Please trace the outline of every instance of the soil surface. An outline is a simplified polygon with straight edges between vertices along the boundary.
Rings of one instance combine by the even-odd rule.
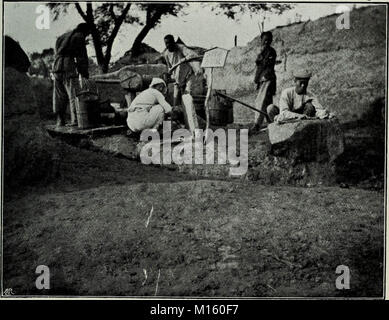
[[[4,288],[11,288],[14,295],[70,295],[117,296],[242,296],[249,297],[268,296],[382,296],[384,208],[382,187],[362,189],[355,183],[313,188],[265,186],[247,181],[203,180],[176,172],[65,145],[56,182],[22,189],[7,195],[4,205]],[[47,265],[50,269],[50,290],[37,290],[35,285],[37,265]],[[349,266],[351,279],[349,290],[336,290],[336,268],[340,265]],[[351,160],[343,159],[345,165]]]

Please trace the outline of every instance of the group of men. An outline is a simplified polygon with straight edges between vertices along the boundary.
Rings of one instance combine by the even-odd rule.
[[[299,70],[293,73],[295,86],[284,89],[281,94],[278,106],[273,104],[273,97],[276,92],[276,79],[275,68],[277,55],[275,49],[271,46],[273,37],[271,32],[262,32],[261,39],[262,50],[259,54],[256,60],[257,67],[254,82],[256,83],[258,92],[256,100],[256,108],[263,112],[256,114],[253,131],[261,129],[265,112],[268,115],[270,122],[276,121],[280,122],[294,119],[317,118],[321,119],[334,116],[321,106],[315,95],[308,91],[308,84],[312,74],[306,70]]]
[[[305,70],[294,73],[295,86],[282,91],[278,106],[273,104],[273,97],[276,92],[276,78],[275,69],[277,53],[272,46],[272,32],[265,32],[261,34],[262,49],[256,60],[257,68],[254,81],[257,85],[258,94],[256,101],[256,108],[261,111],[255,118],[254,131],[261,128],[266,112],[270,121],[283,121],[291,119],[301,119],[309,117],[325,118],[331,115],[321,106],[316,97],[307,90],[311,74]],[[78,83],[78,77],[88,78],[88,59],[85,40],[90,32],[89,26],[85,23],[81,23],[72,31],[65,33],[57,39],[55,49],[55,60],[53,69],[54,85],[53,110],[57,117],[57,126],[65,126],[65,112],[68,103],[70,106],[71,126],[77,126],[76,103],[76,90]],[[167,115],[172,112],[172,106],[166,101],[167,85],[166,81],[160,78],[153,78],[149,88],[141,92],[127,106],[128,115],[127,124],[130,130],[134,132],[139,132],[145,129],[158,129]],[[181,97],[183,93],[190,93],[194,77],[203,73],[199,61],[195,60],[197,53],[184,45],[177,43],[172,35],[167,35],[164,39],[166,49],[162,55],[168,68],[168,72],[174,82],[173,107],[181,105]]]

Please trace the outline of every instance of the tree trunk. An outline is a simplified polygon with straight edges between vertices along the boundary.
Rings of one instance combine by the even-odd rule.
[[[131,48],[132,57],[136,57],[137,56],[141,53],[140,51],[142,42],[147,35],[150,30],[155,26],[147,23],[142,29],[138,35],[136,37]]]
[[[122,12],[122,13],[119,18],[114,19],[115,23],[114,27],[109,38],[107,42],[105,54],[103,63],[100,66],[100,68],[103,73],[107,73],[109,68],[109,64],[111,59],[111,53],[114,41],[119,31],[119,30],[127,15],[129,10],[130,10],[131,4],[128,4]]]
[[[133,43],[131,50],[132,56],[135,57],[139,55],[140,53],[141,45],[144,39],[147,35],[151,29],[153,29],[161,17],[162,15],[162,11],[158,11],[153,13],[151,11],[147,11],[146,22],[145,26],[144,26],[140,32],[136,37]]]
[[[102,74],[103,72],[103,74],[108,72],[109,66],[109,61],[106,61],[106,60],[101,64],[99,64],[99,67],[101,71]]]
[[[92,37],[95,50],[97,63],[102,73],[106,73],[108,71],[108,67],[106,63],[106,60],[103,53],[103,48],[102,48],[100,40],[96,29],[96,32],[95,33],[93,29],[92,33]]]

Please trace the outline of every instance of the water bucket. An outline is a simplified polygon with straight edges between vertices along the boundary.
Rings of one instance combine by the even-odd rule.
[[[209,110],[210,124],[218,126],[225,126],[228,124],[233,122],[232,103],[228,100],[217,95],[214,92],[211,96],[209,106]],[[225,90],[219,90],[220,92],[225,93]]]
[[[95,95],[88,92],[81,92],[77,96],[78,103],[76,105],[76,111],[78,124],[78,128],[83,129],[92,128],[98,126],[100,123],[100,114],[98,96]]]
[[[204,119],[206,119],[205,110],[205,102],[206,96],[204,95],[193,95],[192,98],[193,98],[193,102],[195,109],[197,115]]]

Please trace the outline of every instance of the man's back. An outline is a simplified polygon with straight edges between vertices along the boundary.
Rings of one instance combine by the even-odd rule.
[[[65,33],[59,37],[56,42],[55,49],[55,59],[53,67],[53,72],[65,72],[72,76],[76,76],[77,71],[85,76],[89,75],[88,74],[88,59],[86,49],[85,41],[85,37],[80,31],[74,30]]]

